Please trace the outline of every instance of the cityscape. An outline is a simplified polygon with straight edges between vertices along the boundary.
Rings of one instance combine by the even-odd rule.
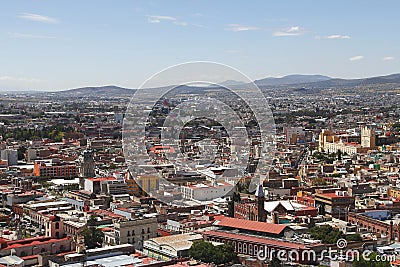
[[[0,71],[0,267],[79,267],[190,267],[258,267],[267,266],[400,267],[400,71],[397,59],[399,50],[384,42],[379,42],[350,23],[344,11],[344,21],[334,26],[329,18],[304,19],[305,26],[283,26],[298,17],[277,3],[256,1],[253,6],[223,1],[232,13],[218,16],[210,10],[213,3],[172,3],[116,2],[114,7],[102,1],[82,4],[76,14],[77,29],[66,21],[74,10],[63,2],[58,6],[45,1],[34,8],[28,0],[23,9],[10,1],[0,13],[9,19],[10,32],[0,38],[10,50]],[[362,42],[363,38],[371,37],[371,43],[386,53],[357,54],[346,55],[345,62],[338,63],[343,47],[329,48],[334,59],[300,60],[285,58],[289,63],[287,69],[271,56],[274,73],[264,57],[245,53],[263,42],[260,36],[249,35],[259,32],[274,38],[308,38],[307,42]],[[134,57],[127,51],[126,60],[118,54],[126,45],[94,41],[103,33],[111,38],[121,30],[122,25],[131,25],[143,40],[137,47],[145,54],[149,52],[149,64],[144,60],[128,64]],[[224,20],[221,36],[232,46],[221,57],[205,56],[197,49],[195,31],[214,30]],[[198,58],[185,57],[185,46],[168,47],[176,41],[154,44],[153,36],[178,37],[183,29]],[[280,19],[267,16],[256,25],[253,16],[241,15],[240,8],[261,16],[257,8],[268,8],[281,11],[276,15],[289,17]],[[78,38],[82,47],[91,46],[82,54],[70,43],[69,29],[74,29],[77,38],[90,31],[94,40],[87,43]],[[274,47],[279,55],[288,46],[297,47],[303,45],[311,59],[319,53],[300,41],[293,40]],[[88,14],[88,24],[82,21],[83,8],[94,12],[119,11],[103,23],[97,23],[98,15]],[[109,52],[98,66],[87,63],[82,55],[92,55],[90,50]],[[317,25],[319,21],[341,29],[348,29],[349,33],[325,35]],[[366,22],[376,6],[366,2],[360,20]],[[32,56],[25,59],[18,49],[22,39]],[[398,18],[392,8],[379,24]],[[228,34],[247,34],[245,38],[232,43]],[[185,10],[191,15],[149,15]],[[214,48],[226,43],[217,39],[214,44],[206,44],[212,56]],[[250,24],[226,22],[233,14]],[[123,41],[132,46],[140,40],[127,36]],[[311,14],[309,0],[298,9]],[[336,7],[327,4],[333,11],[347,3],[339,1]],[[103,72],[101,63],[109,63],[109,72]],[[76,60],[76,66],[69,66],[68,56]],[[148,28],[155,26],[172,27],[159,30]],[[123,16],[128,9],[135,17]],[[324,10],[324,5],[316,4],[316,10]],[[178,59],[168,60],[172,52]],[[350,4],[349,11],[359,8]],[[252,48],[244,39],[254,43]],[[56,52],[65,45],[63,53]],[[264,24],[283,25],[268,27]]]

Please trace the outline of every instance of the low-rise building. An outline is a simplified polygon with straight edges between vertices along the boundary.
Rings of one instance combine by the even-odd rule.
[[[186,234],[181,234],[161,237],[153,238],[144,242],[143,249],[145,253],[151,257],[158,259],[167,261],[168,260],[187,257],[188,255],[188,251],[192,245],[194,241],[203,239],[203,236],[200,234],[188,233]]]

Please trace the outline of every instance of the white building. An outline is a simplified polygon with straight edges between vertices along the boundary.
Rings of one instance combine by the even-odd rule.
[[[198,184],[185,186],[181,186],[181,190],[183,198],[192,200],[205,201],[209,201],[218,198],[232,195],[234,186],[231,184],[225,182],[215,183],[214,187],[212,184]]]

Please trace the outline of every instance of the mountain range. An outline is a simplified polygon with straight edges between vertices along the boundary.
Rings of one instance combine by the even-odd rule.
[[[400,87],[400,72],[399,74],[395,74],[358,79],[345,79],[333,78],[321,75],[289,75],[279,78],[270,77],[253,81],[256,85],[262,88],[271,88],[294,87],[305,88],[322,89],[346,87],[365,86],[371,85],[398,84]],[[91,97],[95,96],[102,97],[106,97],[131,96],[135,91],[135,89],[131,89],[110,85],[111,86],[89,87],[78,88],[61,91],[54,93],[58,96],[65,97]],[[219,83],[223,86],[231,86],[239,88],[245,84],[244,82],[240,81],[227,80]]]

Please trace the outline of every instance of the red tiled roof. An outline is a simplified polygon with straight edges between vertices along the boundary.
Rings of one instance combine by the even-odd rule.
[[[158,153],[175,153],[175,149],[173,147],[167,146],[155,146],[151,148],[150,147],[150,151],[151,151],[157,154]]]
[[[218,218],[218,219],[214,224],[214,225],[233,228],[239,229],[243,229],[247,230],[267,233],[274,234],[280,234],[287,226],[279,224],[275,224],[263,222],[253,221],[235,218],[223,217],[222,218]]]
[[[48,238],[31,238],[8,242],[8,246],[4,249],[20,248],[18,247],[28,246],[39,245],[49,243],[55,243],[67,240],[70,239],[67,237],[65,238],[58,239]]]

